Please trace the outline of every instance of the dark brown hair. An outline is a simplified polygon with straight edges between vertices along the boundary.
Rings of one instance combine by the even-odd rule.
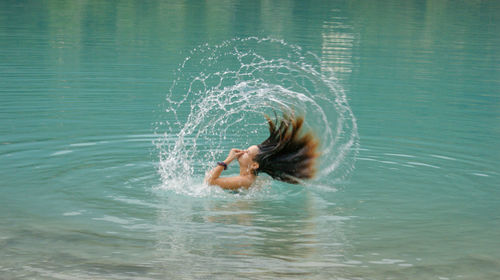
[[[254,160],[260,165],[255,172],[265,172],[275,179],[294,184],[300,183],[299,179],[309,179],[314,177],[316,159],[319,155],[317,151],[319,143],[317,139],[309,132],[305,134],[301,134],[301,130],[304,122],[304,117],[301,116],[297,117],[293,113],[283,113],[283,117],[280,121],[275,113],[275,122],[269,116],[265,116],[268,121],[270,136],[258,146],[259,151]]]

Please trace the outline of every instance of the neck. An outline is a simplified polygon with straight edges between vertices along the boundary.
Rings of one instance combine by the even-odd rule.
[[[251,170],[249,167],[245,167],[240,165],[240,176],[248,176],[250,175],[255,176],[255,175]]]

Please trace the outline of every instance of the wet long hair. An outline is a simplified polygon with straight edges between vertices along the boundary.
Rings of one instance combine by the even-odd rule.
[[[266,140],[261,143],[258,147],[260,151],[254,159],[259,165],[255,173],[263,172],[269,174],[272,178],[293,184],[299,184],[301,179],[309,179],[314,177],[316,171],[315,166],[316,160],[319,155],[317,149],[319,145],[318,141],[311,132],[302,133],[302,129],[304,122],[304,116],[295,116],[294,112],[288,113],[284,113],[280,121],[275,111],[275,122],[269,116],[265,116],[268,122],[270,135]]]

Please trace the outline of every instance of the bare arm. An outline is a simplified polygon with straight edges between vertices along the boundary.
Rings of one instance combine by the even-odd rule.
[[[249,188],[253,181],[249,178],[245,176],[239,176],[220,178],[221,174],[225,167],[219,165],[214,168],[206,175],[205,180],[209,185],[217,185],[225,189],[237,189],[241,187]],[[230,153],[224,162],[228,166],[233,160],[242,155],[244,151],[236,149],[231,149]]]

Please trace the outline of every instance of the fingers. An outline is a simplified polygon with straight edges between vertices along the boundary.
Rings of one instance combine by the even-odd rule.
[[[242,150],[234,148],[232,149],[231,149],[229,154],[228,157],[233,158],[233,159],[238,158],[243,155],[243,154],[247,152],[246,150]]]
[[[243,153],[246,151],[242,150],[233,148],[234,149],[231,149],[230,153],[235,153],[236,154]]]
[[[239,158],[241,156],[247,151],[243,150],[242,150],[234,148],[232,150],[231,148],[230,155],[231,155],[235,158]]]

